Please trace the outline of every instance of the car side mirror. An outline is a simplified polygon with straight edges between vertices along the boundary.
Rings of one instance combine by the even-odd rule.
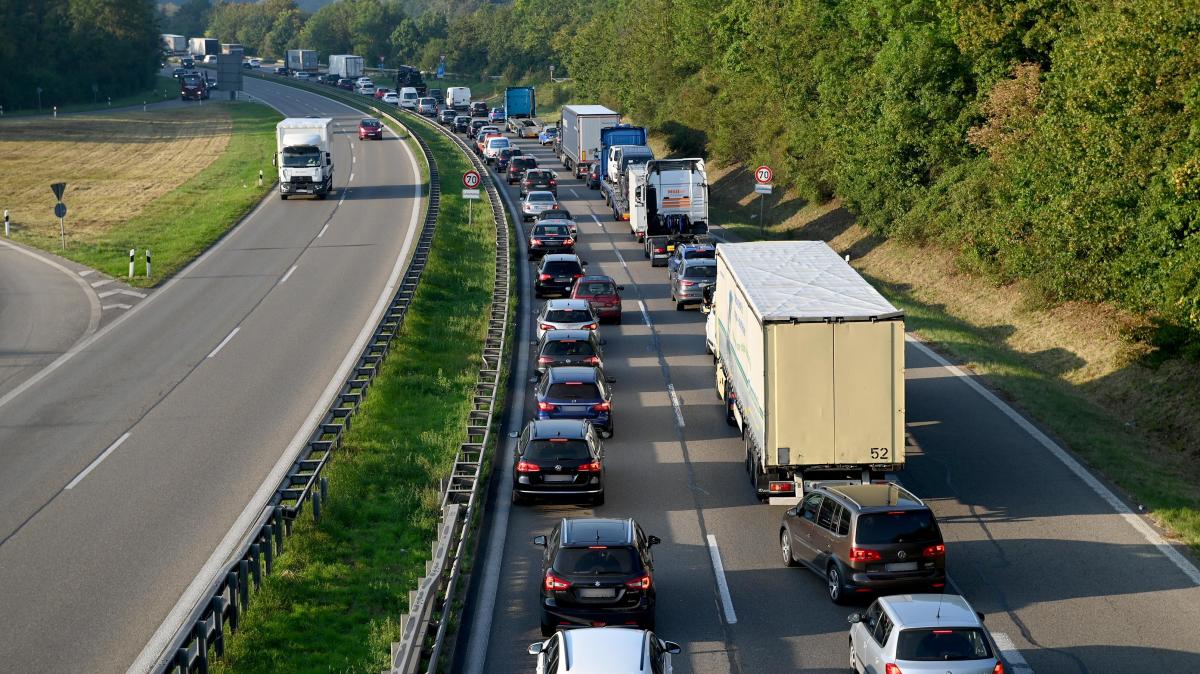
[[[791,516],[796,516],[798,512],[798,507],[794,507],[787,509],[786,514],[786,515]]]
[[[545,535],[538,535],[532,539],[534,544],[542,547],[546,547],[547,543],[547,539]]]
[[[325,154],[326,165],[331,165],[332,163],[331,153],[327,152]]]
[[[625,286],[619,285],[617,286],[616,287],[617,291],[622,291],[626,288],[623,287]]]
[[[588,262],[586,261],[581,261],[581,265],[584,267],[586,267],[588,266]]]
[[[648,542],[650,546],[658,545],[663,541],[658,537],[651,534],[648,538]]]
[[[985,615],[981,612],[976,611],[976,616],[982,624],[985,620]]]
[[[679,655],[682,651],[681,646],[677,643],[669,641],[663,641],[662,644],[663,649],[668,653],[672,655]]]
[[[615,377],[607,376],[605,379],[606,383],[613,384],[617,381]]]
[[[861,614],[857,613],[852,613],[847,616],[847,622],[851,624],[856,624],[861,622],[862,618]]]
[[[538,655],[542,653],[544,648],[544,642],[535,642],[537,643],[530,644],[527,649],[527,653],[530,655]]]
[[[508,437],[514,439],[519,437],[519,432],[517,431],[512,431],[508,433]]]

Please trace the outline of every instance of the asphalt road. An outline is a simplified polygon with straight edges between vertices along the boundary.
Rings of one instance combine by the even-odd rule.
[[[538,628],[539,549],[529,539],[548,532],[557,518],[580,516],[633,517],[665,543],[655,549],[659,635],[683,644],[684,653],[674,659],[676,673],[847,671],[847,614],[857,609],[830,604],[820,578],[808,570],[783,568],[776,538],[783,507],[758,504],[743,469],[741,441],[725,423],[714,388],[712,359],[705,353],[703,316],[697,311],[678,312],[670,301],[665,268],[651,268],[625,223],[614,222],[599,195],[566,176],[552,153],[527,140],[518,143],[560,174],[559,198],[580,223],[579,251],[592,273],[608,273],[624,285],[624,324],[602,326],[607,372],[618,380],[614,387],[615,436],[606,442],[607,502],[597,509],[561,505],[509,506],[512,442],[501,448],[467,615],[468,638],[460,642],[459,669],[471,674],[533,670],[526,646],[541,639]],[[1014,672],[1087,672],[1200,671],[1200,573],[1174,549],[1167,549],[1143,519],[1117,511],[1098,482],[1095,489],[1044,445],[1033,426],[918,344],[907,347],[907,425],[921,448],[910,456],[902,481],[935,507],[948,543],[948,566],[954,585],[986,618]],[[510,426],[517,428],[533,415],[528,391],[519,371]],[[525,336],[532,317],[527,286],[523,293]],[[716,572],[710,542],[715,544],[724,572]],[[676,410],[667,389],[670,384],[679,397]]]
[[[297,445],[336,372],[340,369],[407,258],[423,213],[422,184],[415,157],[398,138],[360,144],[355,131],[361,114],[315,95],[269,83],[246,80],[246,90],[291,116],[334,116],[339,128],[334,147],[336,192],[326,201],[268,198],[246,221],[153,295],[81,343],[72,357],[48,374],[34,376],[17,395],[0,398],[0,588],[5,626],[0,632],[0,670],[16,672],[120,672],[128,669],[273,471]]]

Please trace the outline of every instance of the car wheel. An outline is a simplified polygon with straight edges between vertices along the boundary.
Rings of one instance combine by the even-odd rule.
[[[828,567],[826,572],[827,590],[830,599],[834,604],[841,605],[846,602],[845,594],[845,590],[841,576],[840,571],[835,563],[831,563]]]
[[[513,505],[524,505],[527,501],[526,497],[514,489],[511,496],[511,501]]]
[[[793,567],[797,566],[790,544],[790,539],[787,530],[783,529],[780,533],[780,545],[783,562],[785,567]]]
[[[612,438],[614,434],[614,427],[610,426],[610,427],[602,431],[602,436],[606,439]]]
[[[620,325],[622,322],[622,316],[623,315],[619,314],[613,319],[613,324]]]
[[[858,664],[858,660],[852,639],[849,639],[849,659],[851,671],[855,674],[859,674],[861,670]]]
[[[603,491],[599,494],[591,498],[591,505],[594,507],[602,506],[605,502],[605,497]]]
[[[682,311],[686,310],[686,306],[685,303],[681,302],[676,302],[676,310],[678,311]]]
[[[540,627],[542,636],[548,638],[554,635],[556,630],[556,625],[551,621],[547,619],[550,617],[543,612],[540,622]]]

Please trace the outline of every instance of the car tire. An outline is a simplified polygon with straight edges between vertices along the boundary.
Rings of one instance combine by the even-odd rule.
[[[854,647],[853,640],[848,638],[849,650],[849,661],[850,669],[853,674],[860,674],[861,670],[858,664],[858,659]]]
[[[527,503],[526,497],[514,489],[511,496],[511,503],[514,505],[523,505]]]
[[[556,631],[556,625],[552,622],[548,620],[548,616],[543,612],[540,621],[540,629],[543,637],[548,638],[554,635]]]
[[[679,311],[685,311],[686,309],[686,304],[683,302],[676,302],[676,310]]]
[[[826,579],[827,593],[832,603],[838,605],[842,605],[846,603],[846,594],[845,587],[842,581],[841,573],[836,563],[830,563],[827,568],[826,573]]]
[[[282,200],[286,200],[288,199],[288,195],[286,194],[280,194],[280,199]]]
[[[795,567],[799,564],[795,559],[786,528],[781,530],[780,535],[780,547],[783,560],[784,567]]]
[[[613,324],[618,325],[622,324],[622,315],[618,314],[613,320]]]
[[[602,491],[601,493],[591,498],[590,501],[591,506],[596,507],[604,505],[605,501],[605,496]]]

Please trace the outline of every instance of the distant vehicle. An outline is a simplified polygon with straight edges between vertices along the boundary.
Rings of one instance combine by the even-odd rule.
[[[469,124],[469,128],[467,132],[468,138],[474,139],[479,130],[488,124],[486,120],[480,119],[473,119]]]
[[[519,138],[537,138],[542,130],[541,122],[533,119],[519,119],[517,120],[510,120],[510,127],[514,134]]]
[[[561,108],[562,117],[560,131],[562,135],[560,146],[563,165],[577,177],[586,175],[578,169],[582,163],[600,159],[601,133],[602,129],[617,126],[620,121],[620,114],[600,105],[566,105]]]
[[[360,76],[354,79],[354,81],[356,86],[368,84],[374,85],[373,81],[370,77],[364,76]]]
[[[594,506],[603,505],[604,498],[603,446],[592,424],[582,420],[533,420],[528,423],[519,437],[513,459],[512,503],[519,505],[534,497],[554,497],[585,501]]]
[[[662,542],[657,536],[649,535],[632,519],[563,518],[547,536],[534,536],[534,544],[545,548],[540,576],[541,630],[543,636],[549,637],[561,626],[636,625],[642,629],[653,630],[655,623],[656,585],[653,579],[654,563],[650,548]],[[605,652],[597,672],[644,672],[648,669],[615,669],[615,661],[609,659],[619,652],[614,648]],[[577,631],[564,631],[561,638],[568,639]]]
[[[419,93],[415,87],[404,87],[400,89],[400,107],[415,111],[417,106],[417,102],[419,98]]]
[[[690,304],[698,304],[702,301],[705,288],[711,285],[715,285],[716,271],[716,263],[714,259],[693,258],[682,263],[671,277],[670,282],[670,292],[672,301],[676,304],[676,309],[682,311]]]
[[[218,82],[215,78],[208,75],[208,73],[204,73],[203,76],[205,77],[207,86],[210,91],[218,89]]]
[[[248,62],[251,68],[256,69],[260,68],[262,64],[262,60],[259,58],[249,58]]]
[[[600,190],[600,170],[601,162],[590,162],[588,170],[584,180],[587,187],[592,190]]]
[[[536,419],[583,419],[597,426],[603,438],[613,437],[614,425],[611,392],[606,377],[598,367],[557,367],[548,369],[535,386]]]
[[[504,94],[504,105],[502,109],[507,117],[520,118],[536,116],[536,100],[534,87],[507,87]]]
[[[358,129],[358,135],[360,140],[373,139],[382,140],[383,136],[383,126],[380,120],[373,118],[363,118],[360,122]]]
[[[539,223],[534,225],[529,237],[527,254],[530,261],[538,259],[547,254],[564,253],[573,253],[575,249],[575,241],[568,226],[561,224],[549,224]]]
[[[504,122],[506,118],[506,114],[503,108],[496,107],[489,110],[488,117],[489,121],[493,123]]]
[[[177,79],[186,73],[186,69],[182,67],[177,67],[179,68],[174,68],[172,73],[172,77]]]
[[[161,38],[163,43],[163,52],[167,55],[173,55],[187,52],[188,44],[186,37],[182,35],[172,34],[161,34]]]
[[[366,96],[370,96],[373,97],[375,92],[375,88],[373,84],[361,84],[356,86],[355,93]]]
[[[471,116],[476,117],[483,117],[487,116],[489,111],[486,102],[480,101],[474,101],[470,103],[470,108],[469,108]]]
[[[443,91],[439,88],[428,88],[426,92],[421,96],[434,98],[438,105],[441,106],[444,102]]]
[[[617,284],[612,277],[601,275],[587,275],[577,280],[572,288],[570,297],[587,301],[596,315],[601,321],[608,320],[615,324],[620,324],[622,320],[621,292],[625,288]]]
[[[534,191],[543,190],[557,197],[557,178],[554,172],[548,169],[537,168],[539,169],[528,169],[520,182],[520,194],[523,198]],[[530,212],[530,215],[535,215],[546,209]],[[553,205],[546,208],[558,206],[556,199]]]
[[[593,366],[603,368],[603,354],[601,341],[596,330],[586,330],[557,329],[544,332],[535,351],[537,355],[537,371],[543,374],[548,367],[565,366]]]
[[[195,67],[194,59],[189,57],[183,57],[180,61],[181,66],[186,69],[191,69]]]
[[[673,252],[667,260],[667,268],[668,278],[672,277],[683,261],[697,258],[711,259],[715,259],[715,245],[708,243],[697,243],[693,244],[683,244],[676,246]]]
[[[336,86],[341,89],[351,91],[353,91],[355,86],[354,81],[350,79],[342,78],[337,81]]]
[[[456,116],[457,116],[456,112],[451,108],[446,108],[439,111],[438,118],[439,123],[445,126],[452,127]]]
[[[334,168],[331,152],[331,143],[333,136],[333,120],[329,118],[287,118],[277,124],[277,151],[272,160],[278,170],[280,197],[284,200],[295,194],[310,194],[322,200],[332,191]]]
[[[510,159],[506,173],[506,181],[510,185],[520,181],[527,169],[532,169],[537,168],[538,164],[537,159],[530,155],[522,155]]]
[[[318,54],[315,50],[303,49],[288,49],[286,53],[285,63],[288,69],[292,71],[307,71],[313,73],[318,72]]]
[[[280,66],[273,69],[273,74],[283,76],[288,76],[288,68]]]
[[[467,87],[449,87],[446,91],[446,95],[445,99],[446,107],[455,110],[466,110],[470,107],[471,101],[471,90]]]
[[[196,37],[188,39],[188,53],[197,58],[202,59],[207,56],[219,54],[221,50],[219,40],[214,38],[200,37]]]
[[[558,128],[553,126],[549,126],[542,129],[538,136],[539,144],[543,146],[550,145],[553,143],[558,134]]]
[[[499,174],[506,174],[511,159],[515,157],[522,156],[523,152],[519,147],[511,146],[510,147],[501,149],[497,152],[494,163],[495,169]]]
[[[437,99],[430,97],[423,97],[418,99],[416,109],[421,116],[432,117],[436,115],[438,108]]]
[[[382,103],[395,106],[399,106],[399,95],[394,92],[387,92],[379,99]]]
[[[551,254],[543,257],[535,279],[535,298],[541,298],[549,294],[568,295],[576,280],[583,277],[585,264],[574,254]]]
[[[418,97],[425,95],[427,88],[426,84],[419,69],[405,65],[399,65],[394,78],[395,85],[401,92],[403,101],[403,88],[408,87],[415,89]]]
[[[629,674],[673,674],[672,656],[683,652],[679,644],[661,639],[652,632],[619,627],[585,628],[560,631],[545,642],[532,643],[527,649],[529,654],[537,656],[537,674],[568,674],[576,672],[603,672],[618,671]]]
[[[364,61],[363,57],[360,56],[340,54],[342,55],[329,55],[329,72],[341,78],[353,79],[363,75]]]
[[[488,138],[482,152],[486,162],[490,164],[495,162],[498,152],[502,149],[511,147],[511,142],[508,138],[502,137]]]
[[[482,157],[486,141],[492,138],[502,138],[502,133],[494,126],[482,126],[475,132],[475,153]]]
[[[472,118],[466,115],[459,115],[454,117],[453,124],[455,132],[462,133],[466,133],[470,131],[470,129]]]
[[[574,221],[573,217],[569,211],[560,205],[557,205],[549,209],[543,211],[537,215],[537,221],[552,220],[566,220],[571,222],[574,228]]]
[[[306,71],[294,71],[292,75],[294,79],[303,80],[308,81],[306,80],[314,79],[315,76],[311,73]]]
[[[181,100],[205,100],[210,98],[207,79],[197,73],[186,73],[179,76],[180,88],[180,96]]]
[[[526,193],[521,206],[523,220],[528,221],[534,219],[538,213],[558,204],[555,196],[552,192],[539,190]],[[526,179],[530,178],[528,174],[533,172],[527,172]]]
[[[377,100],[380,100],[387,93],[393,91],[387,88],[381,87],[376,87],[373,97]]]
[[[203,63],[208,64],[217,64],[217,55],[213,54],[203,56]]]
[[[851,624],[849,636],[851,669],[855,672],[877,671],[884,672],[936,672],[940,674],[1004,674],[1006,670],[998,646],[983,624],[983,618],[962,596],[937,594],[908,594],[882,597],[874,602],[862,613],[853,613],[847,618]]]

